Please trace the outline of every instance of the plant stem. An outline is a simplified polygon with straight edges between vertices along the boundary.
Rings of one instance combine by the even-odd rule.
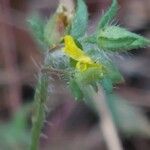
[[[44,74],[42,74],[40,73],[38,82],[36,90],[34,99],[35,103],[36,110],[35,115],[35,119],[34,117],[33,121],[32,136],[30,150],[37,150],[39,145],[39,142],[41,131],[45,117],[45,103],[47,99],[47,94],[48,90],[47,92],[48,86],[48,77]]]
[[[45,117],[45,103],[47,99],[47,93],[48,83],[48,79],[46,75],[45,74],[41,74],[40,76],[39,74],[39,79],[35,94],[35,110],[36,108],[35,117],[33,119],[32,137],[31,141],[31,145],[30,150],[37,150],[38,148],[39,142],[41,131]]]
[[[40,137],[41,131],[45,117],[45,104],[47,99],[48,89],[48,76],[45,72],[41,72],[39,75],[38,83],[36,89],[34,100],[36,105],[35,104],[36,108],[35,108],[36,110],[35,117],[33,121],[32,136],[30,148],[30,150],[36,150],[38,149]],[[61,3],[65,6],[66,6],[68,13],[71,14],[74,9],[74,4],[72,0],[60,0],[60,4]],[[60,45],[56,47],[51,49],[50,51],[47,51],[47,55],[46,53],[45,58],[44,66],[46,69],[47,64],[49,64],[47,59],[48,59],[49,52],[54,52],[56,49],[62,47],[62,45]],[[57,73],[59,72],[54,72]],[[55,71],[57,71],[56,69]]]
[[[105,140],[108,148],[110,150],[123,150],[123,148],[121,144],[121,142],[118,135],[117,130],[113,121],[111,113],[109,110],[105,96],[104,92],[102,88],[99,88],[98,93],[97,92],[94,96],[94,101],[96,105],[97,109],[98,112],[101,117],[101,121],[100,126],[101,129]]]

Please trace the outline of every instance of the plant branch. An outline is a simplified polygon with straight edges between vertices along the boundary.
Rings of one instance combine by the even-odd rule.
[[[35,98],[34,98],[36,110],[34,119],[33,120],[32,137],[31,145],[30,150],[37,150],[39,145],[39,142],[41,131],[45,117],[45,103],[47,99],[47,94],[48,90],[47,92],[48,86],[48,77],[44,74],[40,74],[39,77],[38,83],[35,94]]]

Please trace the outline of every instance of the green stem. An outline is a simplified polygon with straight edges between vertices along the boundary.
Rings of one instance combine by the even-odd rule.
[[[35,115],[33,122],[32,135],[30,150],[37,150],[39,145],[39,142],[41,131],[45,117],[45,103],[47,99],[47,94],[48,90],[47,92],[48,86],[48,78],[45,74],[41,74],[40,73],[39,78],[36,90],[34,99],[35,103],[36,110]]]

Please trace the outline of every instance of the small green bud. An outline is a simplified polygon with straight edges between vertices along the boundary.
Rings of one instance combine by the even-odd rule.
[[[114,51],[115,52],[120,51],[118,52],[123,51],[130,50],[136,48],[144,47],[149,45],[150,44],[150,40],[147,39],[134,33],[130,32],[123,28],[116,26],[107,26],[99,31],[97,38],[97,43],[99,47],[100,48],[104,50]]]

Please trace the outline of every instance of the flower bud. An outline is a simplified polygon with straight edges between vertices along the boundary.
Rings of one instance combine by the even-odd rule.
[[[150,44],[150,40],[147,39],[143,37],[128,31],[125,29],[121,28],[117,26],[107,26],[99,31],[97,38],[97,43],[99,47],[100,48],[104,50],[112,51],[116,52],[125,51],[137,48],[148,46]]]

